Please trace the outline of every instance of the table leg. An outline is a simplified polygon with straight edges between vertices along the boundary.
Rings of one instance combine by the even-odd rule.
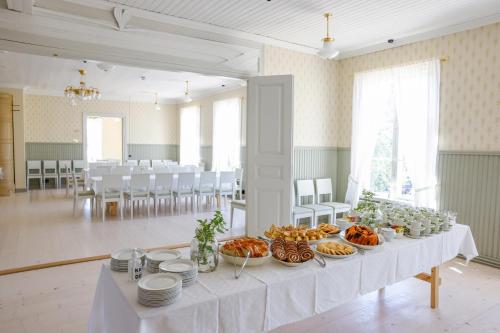
[[[431,268],[431,279],[430,284],[431,282],[431,308],[434,309],[438,307],[439,305],[439,281],[440,283],[439,274],[439,266],[438,266]]]

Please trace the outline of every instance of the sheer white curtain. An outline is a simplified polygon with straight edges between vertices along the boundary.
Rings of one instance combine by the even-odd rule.
[[[181,108],[180,113],[180,165],[198,165],[200,161],[200,110],[199,106],[191,106],[187,107]]]
[[[439,59],[416,64],[369,72],[357,73],[354,78],[351,156],[351,173],[348,180],[348,188],[346,194],[346,201],[355,207],[363,188],[368,188],[371,166],[377,134],[379,132],[384,112],[396,112],[398,124],[398,160],[404,160],[415,191],[414,201],[417,206],[436,207],[436,164],[438,144],[439,107],[440,66]]]
[[[241,161],[240,157],[241,143],[241,98],[233,98],[214,102],[213,107],[213,143],[212,166],[212,171],[228,171],[240,167]]]
[[[401,156],[404,160],[415,190],[414,201],[416,206],[436,208],[436,194],[437,178],[436,173],[438,142],[439,116],[440,60],[433,60],[425,62],[402,67],[395,71],[397,116],[399,128],[399,135],[398,146]]]
[[[351,171],[348,181],[348,186],[346,194],[346,202],[356,207],[363,188],[365,188],[369,181],[372,159],[376,142],[377,135],[380,129],[385,113],[392,108],[391,96],[392,84],[390,71],[376,71],[372,72],[355,73],[353,92],[352,136],[351,141]]]

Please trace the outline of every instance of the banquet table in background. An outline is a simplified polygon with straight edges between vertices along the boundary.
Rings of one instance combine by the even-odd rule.
[[[469,260],[478,255],[469,226],[457,224],[451,230],[420,239],[403,238],[387,242],[379,248],[343,260],[326,258],[328,264],[324,269],[312,260],[299,267],[288,267],[275,262],[256,267],[247,267],[239,279],[234,279],[234,266],[221,262],[215,272],[199,274],[197,283],[182,290],[182,297],[173,304],[158,308],[148,308],[137,303],[137,284],[127,281],[127,274],[111,271],[108,264],[104,264],[101,270],[89,323],[89,332],[227,332],[259,332],[271,330],[280,326],[305,319],[329,310],[356,297],[431,270],[461,254]],[[183,256],[188,256],[188,249],[182,249]]]

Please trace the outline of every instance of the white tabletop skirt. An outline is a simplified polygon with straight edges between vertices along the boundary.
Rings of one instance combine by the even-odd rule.
[[[127,281],[127,274],[110,271],[108,264],[103,265],[99,279],[89,325],[89,332],[142,332],[259,332],[266,331],[325,312],[362,294],[370,292],[427,271],[453,258],[460,253],[470,259],[478,254],[469,227],[464,225],[455,225],[451,231],[420,239],[399,239],[384,244],[381,248],[343,260],[327,259],[327,268],[321,268],[316,262],[309,262],[299,267],[287,267],[275,262],[263,266],[246,268],[239,280],[234,279],[232,265],[221,262],[215,272],[199,274],[199,282],[182,290],[182,298],[174,304],[158,308],[147,308],[137,303],[137,285]]]

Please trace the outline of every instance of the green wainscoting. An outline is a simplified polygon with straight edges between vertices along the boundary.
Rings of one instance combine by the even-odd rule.
[[[83,144],[79,143],[54,143],[32,142],[28,142],[25,144],[26,152],[26,160],[79,160],[83,159]]]
[[[128,144],[128,154],[131,155],[128,159],[138,160],[143,159],[170,160],[178,161],[179,151],[179,146],[174,144]]]
[[[459,223],[470,225],[480,255],[476,261],[500,267],[500,153],[494,152],[472,152],[440,151],[438,157],[438,207],[443,210],[452,210],[457,212]],[[350,166],[350,150],[345,148],[339,148],[337,152],[337,172],[337,200],[344,200]]]

